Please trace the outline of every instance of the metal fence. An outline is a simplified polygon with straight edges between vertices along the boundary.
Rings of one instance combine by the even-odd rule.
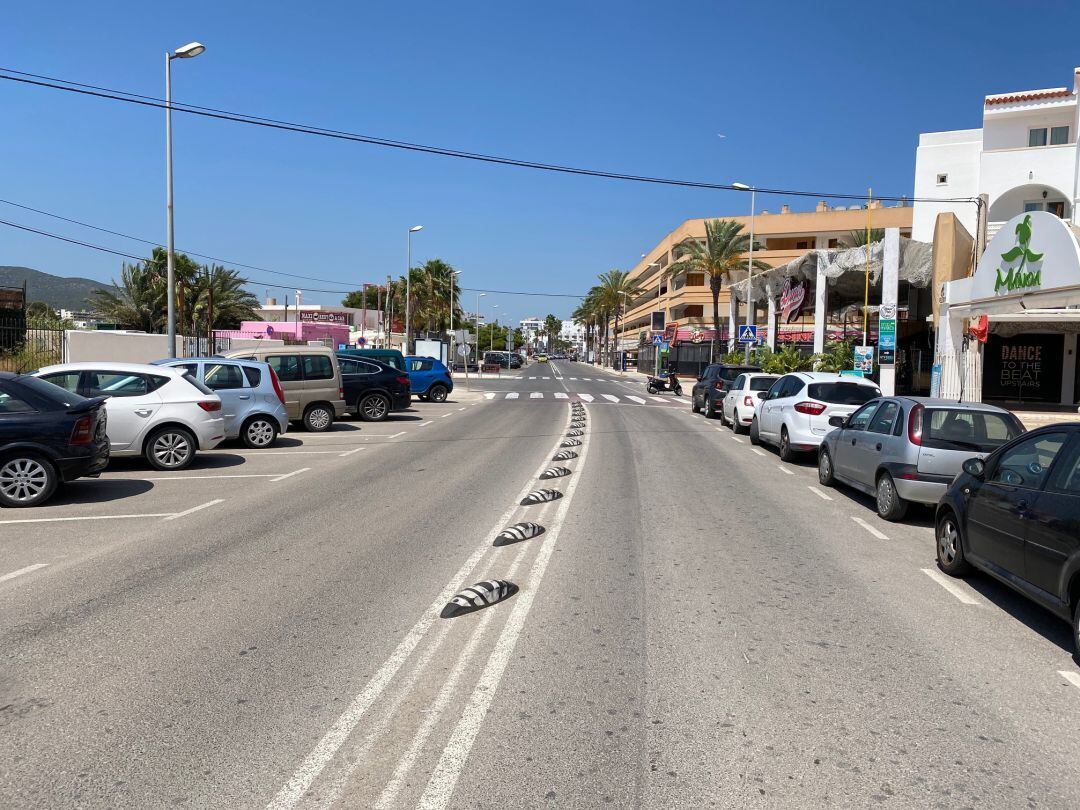
[[[51,328],[28,327],[22,312],[11,315],[0,315],[0,371],[24,372],[62,362],[64,358],[64,330]]]

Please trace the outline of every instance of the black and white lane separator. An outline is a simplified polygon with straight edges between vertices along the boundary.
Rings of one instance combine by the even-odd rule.
[[[551,467],[542,472],[539,477],[540,480],[548,480],[562,477],[570,475],[573,471],[565,467]]]
[[[527,494],[519,504],[523,506],[529,506],[553,501],[562,497],[563,493],[557,490],[545,488],[533,491]]]
[[[582,442],[578,439],[574,438],[570,438],[560,443],[560,447],[564,448],[581,446]]]
[[[493,542],[493,546],[499,547],[513,544],[536,537],[545,532],[545,528],[541,525],[534,522],[519,522],[505,529],[497,535]]]
[[[553,461],[561,461],[570,460],[578,457],[578,453],[570,450],[561,450],[555,454],[552,458]]]
[[[440,618],[450,618],[474,612],[506,599],[518,592],[518,586],[511,582],[504,580],[488,580],[467,587],[452,597],[440,613]]]
[[[569,437],[576,437],[584,435],[583,430],[579,429],[571,429],[565,434]]]

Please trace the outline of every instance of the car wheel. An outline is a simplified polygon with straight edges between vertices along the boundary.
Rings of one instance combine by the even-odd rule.
[[[731,419],[726,420],[728,426],[733,432],[737,434],[741,432],[740,427],[738,410],[736,406],[733,410]]]
[[[1080,655],[1080,599],[1078,599],[1074,607],[1072,620],[1074,640],[1074,650],[1076,654]]]
[[[441,403],[446,401],[448,393],[447,387],[441,384],[436,384],[431,387],[428,392],[428,397],[431,402]]]
[[[730,423],[726,417],[726,413],[725,411],[723,402],[721,402],[718,412],[719,420],[722,426],[729,426]]]
[[[274,420],[264,416],[250,417],[243,425],[239,436],[247,448],[259,449],[271,446],[275,443],[279,430],[278,426]]]
[[[178,427],[165,427],[152,432],[147,441],[144,450],[144,456],[152,467],[164,471],[173,471],[185,469],[193,462],[196,450],[196,440],[189,430]]]
[[[752,445],[760,445],[759,425],[756,415],[752,420],[749,430],[749,440]]]
[[[710,419],[716,417],[715,405],[712,399],[706,394],[705,401],[705,416]]]
[[[691,398],[691,409],[692,413],[697,414],[701,412],[701,408],[697,401],[696,397],[692,393]]]
[[[936,545],[938,566],[945,573],[951,576],[961,576],[970,569],[970,565],[965,558],[959,524],[955,514],[947,508],[938,518],[936,528]],[[1076,616],[1074,612],[1074,631],[1076,626]]]
[[[823,447],[819,452],[818,469],[818,476],[820,484],[831,487],[835,482],[834,472],[830,452]]]
[[[31,507],[39,505],[52,496],[58,485],[59,478],[53,465],[44,458],[36,454],[20,452],[0,458],[0,505],[7,507]]]
[[[327,405],[313,405],[304,412],[303,423],[306,430],[310,432],[324,432],[330,429],[333,425],[335,417],[334,413]]]
[[[388,415],[390,407],[390,403],[387,397],[382,394],[375,393],[367,395],[361,399],[358,405],[358,414],[363,421],[375,422],[384,420]]]
[[[786,427],[782,427],[781,432],[779,448],[779,456],[782,461],[787,462],[791,462],[795,460],[795,453],[791,447],[788,432]]]
[[[903,518],[907,511],[908,502],[902,499],[898,494],[890,474],[886,472],[879,476],[876,488],[876,505],[879,516],[886,520],[897,521]]]

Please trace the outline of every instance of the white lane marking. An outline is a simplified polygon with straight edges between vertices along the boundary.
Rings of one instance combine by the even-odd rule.
[[[225,499],[214,499],[214,500],[204,503],[178,513],[175,513],[163,519],[166,521],[170,521],[182,518],[194,513],[216,505],[222,503]]]
[[[573,381],[577,381],[579,379],[575,377],[569,377],[568,379]]]
[[[739,437],[732,435],[734,436],[730,436],[731,440],[741,444],[743,443],[743,439]]]
[[[545,380],[549,380],[552,378],[550,377],[544,376],[546,377],[542,377],[539,379]]]
[[[808,489],[816,495],[822,499],[828,501],[833,501],[832,497],[827,494],[823,491],[813,486],[808,485]]]
[[[752,451],[756,454],[763,457],[767,455],[766,453],[759,448],[752,448]]]
[[[386,437],[388,439],[392,439],[405,435],[405,431],[400,431],[400,432],[390,435]]]
[[[792,471],[786,467],[782,465],[777,465],[777,468],[782,472],[789,475],[795,475]]]
[[[560,437],[544,457],[542,462],[492,529],[407,633],[395,649],[332,725],[268,805],[266,810],[285,810],[296,806],[355,730],[365,714],[386,688],[437,619],[441,610],[460,588],[490,549],[493,541],[520,508],[520,502],[534,487],[534,482],[548,465],[548,458],[559,450]],[[582,446],[580,462],[584,463],[588,446],[586,441]],[[567,493],[572,492],[579,478],[575,477],[566,488]],[[566,496],[559,501],[561,510],[569,503],[570,498]],[[546,532],[549,538],[558,534],[558,530]],[[536,574],[535,562],[529,581]]]
[[[531,399],[542,399],[545,395],[541,392],[533,392],[529,395]]]
[[[602,394],[603,397],[608,400],[615,403],[619,402],[619,397],[614,395],[608,394]]]
[[[116,520],[146,518],[171,518],[174,513],[141,513],[139,514],[82,516],[45,518],[17,519],[0,520],[0,525],[40,523],[75,522],[98,520]]]
[[[968,605],[979,605],[979,601],[968,593],[954,581],[940,571],[936,569],[923,568],[922,571],[951,594],[962,603]]]
[[[569,394],[562,392],[555,392],[553,396],[557,399],[569,399]]]
[[[519,396],[518,392],[509,392],[511,393],[507,393],[505,399],[517,399]]]
[[[271,483],[278,482],[310,470],[310,468],[301,468],[294,471],[271,479]],[[358,450],[365,449],[362,447],[356,449]],[[357,451],[346,451],[349,453]]]
[[[663,403],[667,403],[669,401],[665,399],[660,397],[653,396],[649,398],[655,401]]]
[[[485,398],[490,400],[495,398],[496,394],[492,392],[486,392],[484,395]]]
[[[36,563],[0,576],[0,582],[7,581],[28,573],[35,571],[48,566],[50,564],[40,563]]]
[[[719,427],[714,427],[714,430],[721,432],[723,431],[723,428]]]
[[[276,455],[311,454],[336,454],[340,452],[336,450],[309,450],[298,449],[294,450],[288,450],[274,451],[262,450],[257,452],[257,456]],[[241,453],[232,453],[232,455],[244,455]]]
[[[1080,674],[1068,671],[1058,671],[1058,674],[1075,687],[1080,688]]]
[[[628,394],[626,398],[639,404],[645,404],[646,400],[637,396],[631,395]]]
[[[421,427],[426,426],[431,424],[433,420],[427,420],[429,421],[421,422],[416,426]]]
[[[592,402],[594,399],[593,395],[587,394],[582,393],[577,395],[579,399],[583,400],[587,402]]]
[[[535,596],[539,589],[578,483],[582,477],[574,476],[567,484],[557,510],[547,529],[544,540],[517,596],[510,615],[454,730],[450,737],[419,801],[417,806],[426,810],[442,810],[449,805],[459,777],[501,682],[504,673],[523,629]],[[579,470],[584,468],[591,442],[585,442],[581,447]]]
[[[446,418],[453,415],[452,411],[447,413],[443,414],[438,418]]]
[[[111,480],[122,480],[160,482],[217,479],[229,479],[272,478],[279,474],[213,474],[209,475],[200,475],[165,477],[131,478],[118,477]]]
[[[339,457],[344,457],[349,456],[358,452],[367,448],[363,447],[364,446],[340,453]]]
[[[855,516],[851,516],[851,519],[875,537],[882,540],[889,540],[888,536],[881,532],[861,518]]]
[[[457,410],[458,410],[459,412],[467,409],[464,407],[459,407]]]
[[[590,381],[593,379],[591,378],[580,378],[584,381]]]

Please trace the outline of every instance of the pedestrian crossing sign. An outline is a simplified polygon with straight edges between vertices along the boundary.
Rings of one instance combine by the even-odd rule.
[[[747,324],[739,327],[738,336],[738,342],[741,344],[755,344],[757,341],[757,329],[756,325],[751,325]]]

